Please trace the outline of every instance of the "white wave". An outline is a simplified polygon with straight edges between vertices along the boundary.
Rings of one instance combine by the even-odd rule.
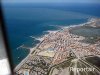
[[[47,26],[52,26],[58,28],[64,27],[60,25],[49,25]]]
[[[42,41],[43,39],[43,37],[37,37],[31,36],[29,37],[36,39],[34,40]]]
[[[23,44],[15,49],[19,50],[18,49],[24,46],[24,44]]]
[[[55,33],[59,31],[60,30],[47,30],[49,31],[44,31],[50,33]]]
[[[84,26],[93,22],[97,19],[94,18],[90,18],[92,19],[87,19],[89,20],[85,23],[74,25],[62,26],[61,30],[62,29],[64,29],[73,27]]]
[[[37,38],[33,36],[32,36],[28,36],[35,39]]]
[[[43,37],[38,37],[37,40],[42,41],[43,41]]]

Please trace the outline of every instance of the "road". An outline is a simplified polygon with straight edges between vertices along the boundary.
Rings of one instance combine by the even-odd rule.
[[[66,66],[64,69],[61,65],[62,64],[64,63],[62,63],[59,65],[55,65],[57,66],[52,67],[51,71],[49,75],[100,75],[100,69],[99,68],[95,66],[83,59],[77,59],[77,58],[70,61],[67,61],[66,65],[68,62],[69,66]],[[87,69],[85,68],[90,69],[92,70],[87,71],[89,70],[83,70],[83,71],[79,69],[83,69],[83,68]],[[74,70],[69,69],[71,68],[74,68]],[[69,65],[69,63],[70,63],[70,64]],[[79,70],[76,70],[77,69]]]

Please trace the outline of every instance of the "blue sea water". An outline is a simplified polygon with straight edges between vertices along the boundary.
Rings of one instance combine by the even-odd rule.
[[[55,4],[57,5],[45,4],[11,4],[13,5],[7,4],[5,4],[3,5],[4,9],[4,17],[6,25],[7,34],[11,51],[12,60],[14,65],[15,66],[21,62],[22,60],[23,59],[28,55],[29,51],[30,50],[24,49],[16,49],[20,46],[24,44],[27,47],[32,47],[36,45],[36,44],[40,42],[34,38],[32,38],[29,36],[40,37],[46,34],[47,34],[46,31],[51,30],[57,30],[60,28],[56,26],[67,26],[72,25],[79,24],[87,22],[88,19],[94,17],[100,17],[100,11],[99,9],[100,5],[95,4],[91,5],[82,5],[78,4],[74,5],[69,5],[61,4],[63,5]]]

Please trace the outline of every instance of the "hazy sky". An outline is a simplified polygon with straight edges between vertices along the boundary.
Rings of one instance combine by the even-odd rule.
[[[73,3],[100,3],[100,0],[2,0],[3,2],[7,2],[14,3],[12,2],[17,3],[23,3],[27,2],[40,3],[46,3],[44,2],[49,3],[60,3],[58,2],[66,3],[70,3],[68,2]]]

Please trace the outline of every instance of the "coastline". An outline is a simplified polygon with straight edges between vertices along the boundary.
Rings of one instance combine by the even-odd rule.
[[[35,49],[38,45],[37,43],[36,47],[31,48],[28,50],[30,50],[28,55],[15,67],[14,71],[17,71],[27,60],[30,55]]]
[[[30,50],[28,55],[15,67],[14,71],[18,71],[22,65],[26,62],[29,57],[33,52],[34,50],[35,52],[35,50],[39,45],[42,41],[41,39],[40,43],[38,43],[35,47],[28,49]]]
[[[90,23],[89,24],[95,21],[94,20],[91,20],[91,19],[85,23],[82,24],[78,24],[78,25],[69,25],[69,26],[62,26],[61,29],[58,30],[55,30],[55,31],[47,31],[47,32],[50,32],[48,34],[43,35],[41,38],[38,38],[39,41],[41,42],[37,44],[35,47],[32,48],[30,48],[30,51],[29,54],[15,67],[14,71],[18,71],[20,68],[27,60],[33,51],[37,48],[37,46],[43,41],[44,36],[46,36],[51,33],[54,33],[62,30],[61,29],[66,29],[66,28],[69,29],[74,27],[80,27]],[[35,38],[35,37],[32,37],[32,38]],[[92,18],[93,19],[93,18]],[[36,39],[37,39],[37,38]]]

